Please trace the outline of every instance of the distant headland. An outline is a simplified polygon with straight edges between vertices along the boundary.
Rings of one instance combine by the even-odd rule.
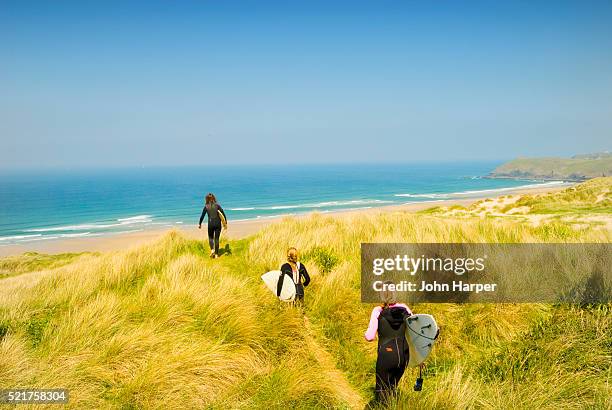
[[[503,164],[491,172],[486,178],[522,179],[529,178],[548,180],[562,180],[579,182],[587,180],[592,178],[606,176],[612,176],[612,153],[606,151],[599,153],[576,155],[569,158],[553,157],[531,158],[518,158]]]

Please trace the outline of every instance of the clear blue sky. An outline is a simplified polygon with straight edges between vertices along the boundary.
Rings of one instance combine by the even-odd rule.
[[[59,2],[0,1],[0,167],[165,165],[198,164],[504,159],[516,156],[567,155],[610,149],[612,138],[612,3],[581,1],[468,2],[410,1],[369,1],[237,2],[224,0],[188,2]]]

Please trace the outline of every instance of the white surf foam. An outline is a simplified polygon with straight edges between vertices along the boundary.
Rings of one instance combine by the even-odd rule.
[[[25,239],[29,238],[40,237],[43,235],[41,234],[34,234],[32,235],[19,235],[3,237],[0,237],[0,241],[12,241]]]
[[[312,209],[328,207],[352,206],[359,205],[394,203],[392,202],[394,201],[374,199],[361,199],[357,200],[337,201],[330,201],[315,203],[294,204],[280,205],[276,205],[260,207],[230,208],[230,210],[240,211],[261,210],[276,210],[299,209]]]
[[[396,194],[393,196],[398,197],[419,198],[431,198],[429,199],[438,198],[449,198],[451,194],[450,194],[428,193],[430,194]],[[456,193],[454,194],[458,194],[460,193]]]
[[[61,237],[59,236],[39,236],[41,237],[34,238],[30,238],[26,239],[16,240],[15,243],[22,243],[38,241],[42,241],[46,240],[57,239]]]
[[[448,193],[436,193],[414,194],[407,193],[405,194],[395,194],[394,197],[424,198],[437,199],[448,199],[465,196],[477,196],[483,194],[501,193],[502,192],[514,191],[524,189],[540,188],[544,187],[561,185],[566,183],[563,181],[549,181],[551,182],[523,185],[513,187],[497,188],[481,190],[471,190]]]
[[[94,235],[90,232],[83,232],[85,233],[81,233],[63,234],[58,235],[63,238],[69,238],[84,237]]]
[[[130,223],[132,222],[136,223],[141,222],[145,222],[151,220],[152,216],[153,215],[139,215],[137,216],[125,218],[121,218],[117,219],[117,221],[122,222],[126,222]]]
[[[288,214],[265,215],[259,215],[255,218],[258,219],[266,219],[282,217],[287,216],[292,216],[295,214],[291,213],[287,213]]]
[[[137,216],[117,219],[115,223],[92,223],[73,225],[53,227],[26,229],[22,232],[57,232],[72,231],[95,230],[107,229],[111,228],[120,227],[138,224],[146,224],[152,222],[152,215],[139,215]]]
[[[131,229],[133,230],[128,230],[118,231],[110,233],[111,234],[113,235],[118,234],[123,234],[127,233],[140,232],[145,230],[143,229]]]

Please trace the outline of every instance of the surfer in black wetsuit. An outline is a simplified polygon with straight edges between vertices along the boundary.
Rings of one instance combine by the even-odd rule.
[[[310,278],[305,266],[300,262],[298,260],[298,252],[296,248],[293,247],[288,249],[287,254],[287,260],[289,261],[281,266],[281,272],[277,286],[277,296],[280,296],[284,280],[292,280],[296,286],[296,291],[295,302],[302,303],[304,299],[304,287],[309,285],[310,281]]]
[[[384,400],[390,395],[395,393],[398,384],[404,372],[409,360],[409,347],[405,336],[406,326],[405,318],[413,314],[407,306],[401,303],[396,303],[394,293],[387,291],[382,293],[383,304],[374,308],[371,315],[369,326],[365,334],[365,339],[372,342],[378,333],[378,353],[376,365],[376,376],[375,397],[376,401]]]
[[[211,193],[208,193],[205,198],[205,205],[203,209],[199,220],[198,229],[200,229],[205,216],[208,215],[208,236],[211,253],[211,258],[217,258],[219,250],[219,239],[222,228],[222,221],[219,213],[223,214],[223,219],[227,220],[224,211],[221,206],[217,203],[215,195]]]

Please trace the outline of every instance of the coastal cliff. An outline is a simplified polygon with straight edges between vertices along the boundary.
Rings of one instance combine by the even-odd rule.
[[[612,154],[607,152],[593,154],[577,155],[570,158],[551,157],[535,158],[518,158],[503,164],[486,176],[488,178],[497,178],[520,179],[530,178],[548,180],[563,180],[581,182],[592,178],[612,175]]]

